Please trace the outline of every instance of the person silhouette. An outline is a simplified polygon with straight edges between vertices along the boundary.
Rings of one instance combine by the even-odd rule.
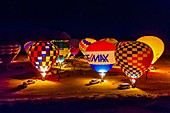
[[[146,81],[148,78],[148,72],[151,70],[147,69],[145,73],[146,77]]]

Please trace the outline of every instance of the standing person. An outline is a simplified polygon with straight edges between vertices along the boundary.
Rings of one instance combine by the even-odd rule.
[[[146,81],[148,77],[148,72],[151,70],[147,69],[145,73],[146,77]]]

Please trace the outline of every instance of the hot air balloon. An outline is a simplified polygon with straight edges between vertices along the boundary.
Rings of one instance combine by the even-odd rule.
[[[51,42],[56,46],[59,48],[59,54],[57,58],[56,62],[63,62],[69,53],[70,51],[70,45],[68,44],[69,43],[62,40],[52,40]]]
[[[7,41],[9,42],[1,41],[0,44],[0,57],[4,65],[5,64],[8,71],[8,67],[12,61],[13,61],[20,51],[21,49],[21,45],[19,43],[11,41],[12,42]]]
[[[83,54],[84,56],[86,51],[86,50],[89,45],[95,42],[96,42],[96,40],[92,38],[84,38],[86,39],[82,39],[79,44],[79,48],[80,50]]]
[[[48,41],[37,41],[39,42],[34,43],[30,48],[28,51],[28,56],[33,66],[39,71],[42,76],[42,80],[45,80],[46,73],[49,71],[58,56],[58,48],[54,45],[52,44]]]
[[[77,39],[70,39],[68,43],[69,43],[70,47],[70,50],[71,54],[75,57],[78,53],[80,49],[79,48],[79,42],[81,42]]]
[[[115,45],[118,41],[114,38],[102,38],[104,39],[100,39],[100,41],[106,41],[111,43]]]
[[[58,39],[63,40],[70,40],[71,38],[70,34],[69,34],[66,32],[61,32],[58,37]]]
[[[115,55],[116,61],[117,61],[119,66],[120,66],[122,70],[130,80],[133,88],[136,87],[136,80],[143,75],[150,65],[153,59],[153,52],[151,48],[146,44],[138,41],[129,41],[128,43],[124,44],[123,44],[116,49]]]
[[[27,54],[31,46],[35,43],[37,42],[34,41],[29,41],[24,44],[24,49],[26,52]]]
[[[115,56],[114,56],[115,54],[116,46],[108,42],[104,41],[99,41],[95,42],[90,45],[89,46],[86,51],[86,55],[85,55],[87,60],[88,60],[89,63],[92,68],[101,75],[101,81],[103,81],[103,77],[105,76],[106,72],[107,72],[111,69],[115,62]]]
[[[139,38],[136,40],[144,43],[145,43],[151,47],[153,51],[153,55],[154,53],[153,58],[151,65],[152,64],[154,64],[162,54],[164,50],[164,45],[163,41],[159,38],[155,36],[143,36]]]

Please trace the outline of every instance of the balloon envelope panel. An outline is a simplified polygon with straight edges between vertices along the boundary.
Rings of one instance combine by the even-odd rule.
[[[70,50],[71,54],[75,56],[76,55],[77,55],[80,50],[79,49],[79,42],[81,42],[77,39],[70,39],[70,41],[68,42],[70,46]]]
[[[57,59],[56,62],[63,62],[67,56],[70,52],[70,47],[69,43],[61,40],[57,41],[58,40],[56,40],[52,41],[53,44],[58,47],[59,51],[59,54]]]
[[[79,48],[81,52],[85,55],[86,50],[88,46],[95,42],[96,42],[96,40],[92,38],[84,38],[86,39],[82,39],[79,44]]]
[[[76,48],[71,45],[70,44],[71,49],[70,50],[71,54],[75,56],[76,55],[79,53],[80,49],[78,48]]]

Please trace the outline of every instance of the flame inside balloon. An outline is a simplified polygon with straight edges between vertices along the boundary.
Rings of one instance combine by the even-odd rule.
[[[31,46],[35,43],[37,42],[34,41],[29,41],[24,44],[24,49],[26,52],[27,54]]]

